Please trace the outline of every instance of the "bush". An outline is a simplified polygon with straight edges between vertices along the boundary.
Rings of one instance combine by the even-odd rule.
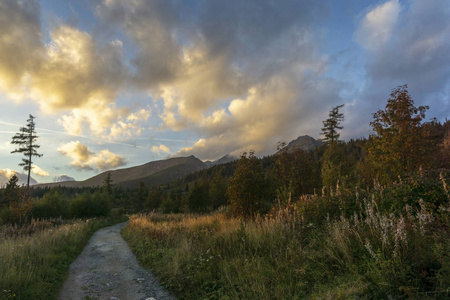
[[[17,202],[13,202],[8,206],[0,210],[0,224],[16,224],[21,225],[25,223],[30,220],[31,213],[32,207],[32,202],[28,200],[24,200]]]
[[[106,216],[109,214],[111,207],[107,194],[98,192],[92,193],[86,192],[80,195],[76,195],[71,204],[70,205],[70,212],[72,217],[83,218],[93,217],[100,216]]]
[[[380,197],[380,209],[392,212],[398,211],[402,209],[407,205],[411,206],[415,208],[419,208],[418,204],[421,198],[429,210],[436,212],[439,208],[442,205],[448,201],[448,193],[445,189],[445,182],[448,182],[450,173],[448,171],[447,174],[442,173],[441,178],[439,173],[429,174],[415,174],[388,187],[383,190],[383,197]]]
[[[48,218],[54,218],[61,217],[65,218],[68,217],[69,213],[68,201],[67,196],[61,193],[56,189],[54,189],[49,192],[45,194],[42,198],[34,202],[32,213],[33,218],[41,218],[39,219]]]
[[[118,207],[120,208],[115,208],[111,209],[110,213],[109,215],[112,220],[124,220],[126,219],[125,214],[125,209],[122,207]]]

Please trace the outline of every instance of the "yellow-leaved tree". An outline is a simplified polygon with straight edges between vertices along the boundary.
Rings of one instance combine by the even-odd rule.
[[[432,153],[432,149],[433,145],[427,137],[427,130],[425,130],[422,122],[425,117],[425,112],[430,107],[426,106],[415,107],[413,100],[407,90],[407,84],[393,88],[384,110],[379,110],[372,115],[374,119],[370,124],[372,128],[372,133],[367,144],[367,148],[371,162],[379,179],[384,183],[390,182],[398,177],[427,166],[427,160]]]

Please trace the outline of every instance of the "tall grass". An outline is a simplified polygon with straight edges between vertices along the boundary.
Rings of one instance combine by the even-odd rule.
[[[346,299],[350,298],[375,299],[385,298],[448,299],[450,295],[450,236],[448,228],[448,215],[449,211],[448,192],[438,208],[430,209],[422,199],[410,202],[394,212],[379,209],[385,201],[393,201],[388,191],[379,186],[374,192],[362,195],[359,191],[346,195],[341,191],[335,191],[332,196],[315,196],[305,197],[293,205],[289,204],[273,209],[270,215],[246,222],[228,217],[220,213],[205,216],[185,215],[133,215],[122,233],[142,263],[160,277],[163,284],[181,299],[295,299],[301,298],[324,299]]]
[[[81,252],[93,232],[102,227],[113,224],[105,219],[92,219],[90,220],[64,221],[60,220],[46,221],[33,220],[30,224],[20,227],[8,225],[0,227],[0,299],[56,299],[58,292],[61,287],[68,272],[69,267],[72,262]]]

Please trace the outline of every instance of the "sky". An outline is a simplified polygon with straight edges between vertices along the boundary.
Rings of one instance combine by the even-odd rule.
[[[416,106],[428,104],[427,119],[434,117],[443,122],[450,116],[450,6],[448,0],[400,0],[380,1],[358,0],[189,0],[40,0],[0,0],[0,177],[23,171],[19,165],[22,154],[10,154],[16,147],[9,142],[31,113],[34,117],[42,157],[33,159],[33,178],[40,183],[70,179],[83,180],[107,170],[134,166],[170,157],[194,155],[202,160],[215,160],[227,154],[237,155],[251,149],[261,156],[274,153],[278,142],[288,142],[302,135],[321,138],[322,122],[333,107],[344,104],[341,139],[368,137],[373,113],[384,108],[392,88],[406,84]]]

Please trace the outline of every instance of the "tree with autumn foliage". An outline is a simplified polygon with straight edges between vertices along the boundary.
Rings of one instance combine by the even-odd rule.
[[[427,130],[424,130],[422,122],[425,117],[425,112],[430,107],[426,106],[415,107],[413,100],[407,90],[407,85],[401,85],[392,90],[386,106],[384,110],[379,110],[373,114],[374,120],[370,123],[372,130],[367,146],[371,161],[381,181],[390,181],[404,174],[426,167],[428,157],[433,154],[430,148],[433,144],[427,137]]]

